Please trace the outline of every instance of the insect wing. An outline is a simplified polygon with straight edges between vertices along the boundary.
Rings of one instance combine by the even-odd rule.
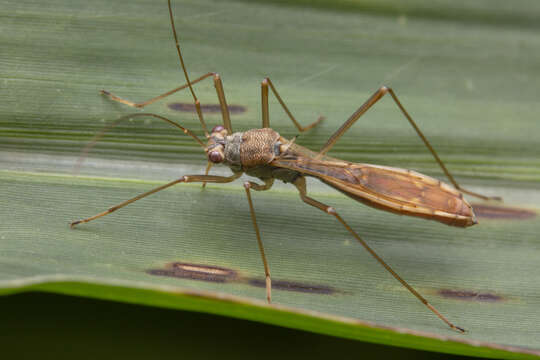
[[[435,220],[448,225],[463,227],[474,225],[476,221],[472,208],[463,198],[462,193],[448,185],[438,180],[414,171],[390,167],[365,164],[358,164],[325,157],[321,160],[315,160],[312,152],[297,145],[284,156],[273,161],[272,165],[297,171],[309,176],[315,177],[352,198],[372,207],[399,214],[419,217]]]

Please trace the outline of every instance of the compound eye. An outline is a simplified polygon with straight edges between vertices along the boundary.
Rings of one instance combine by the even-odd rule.
[[[216,132],[220,132],[224,130],[224,127],[222,125],[218,125],[214,127],[211,132],[213,133]]]
[[[208,156],[210,161],[214,163],[220,163],[224,160],[223,157],[222,153],[221,153],[217,151],[211,151]]]

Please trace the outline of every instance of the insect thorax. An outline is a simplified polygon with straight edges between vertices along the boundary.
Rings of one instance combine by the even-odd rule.
[[[297,171],[276,167],[269,164],[279,156],[288,142],[287,140],[282,138],[278,133],[271,129],[267,128],[261,129],[254,129],[243,132],[235,133],[226,137],[224,150],[225,158],[224,163],[230,167],[235,172],[243,172],[250,176],[256,177],[264,181],[271,178],[277,179],[287,183],[293,182],[300,174]]]
[[[235,133],[226,137],[225,148],[225,160],[227,164],[233,168],[240,168],[245,171],[250,168],[268,164],[279,154],[280,136],[277,132],[269,128],[254,129],[239,133]]]

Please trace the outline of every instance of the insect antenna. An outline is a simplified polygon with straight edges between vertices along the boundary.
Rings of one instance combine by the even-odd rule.
[[[175,27],[172,9],[170,0],[168,0],[168,6],[171,25],[176,47],[178,54],[181,66],[184,74],[191,93],[193,97],[198,117],[207,138],[210,137],[205,123],[203,117],[201,108],[200,103],[194,91],[188,75],[181,51],[177,34]]]
[[[105,127],[97,134],[90,141],[81,152],[81,154],[77,161],[74,171],[75,175],[78,173],[83,163],[87,156],[90,151],[101,138],[109,131],[115,127],[124,120],[133,118],[138,117],[145,117],[143,116],[153,117],[164,121],[178,128],[188,135],[192,137],[203,149],[207,146],[191,131],[183,127],[176,122],[159,115],[150,113],[135,113],[133,114],[129,114],[121,117],[109,125]]]

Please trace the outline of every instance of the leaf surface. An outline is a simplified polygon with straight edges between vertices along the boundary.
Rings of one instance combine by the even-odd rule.
[[[525,358],[539,355],[539,234],[540,126],[538,115],[540,38],[531,16],[540,14],[537,2],[517,2],[506,21],[499,15],[507,11],[502,2],[478,2],[471,13],[467,2],[442,2],[425,12],[421,5],[399,8],[400,2],[324,3],[324,11],[296,3],[261,3],[196,1],[174,2],[174,10],[186,62],[192,78],[212,70],[221,72],[228,103],[236,109],[232,114],[233,129],[240,131],[260,126],[260,80],[269,75],[297,119],[304,125],[325,114],[323,124],[298,138],[298,143],[315,150],[382,84],[391,85],[457,179],[472,190],[505,198],[502,208],[477,204],[480,224],[469,229],[455,229],[433,222],[388,214],[365,207],[314,181],[308,184],[311,196],[336,208],[349,224],[401,275],[453,322],[470,330],[465,336],[453,333],[376,263],[333,218],[303,204],[292,187],[283,185],[253,197],[274,283],[273,306],[264,304],[263,270],[241,181],[228,185],[181,185],[153,195],[100,220],[69,230],[69,221],[88,216],[187,173],[203,173],[206,162],[200,147],[190,138],[157,120],[136,120],[117,126],[93,149],[76,178],[73,174],[78,155],[90,138],[121,115],[137,111],[110,101],[97,93],[103,88],[131,100],[146,100],[184,83],[169,30],[166,5],[143,1],[82,3],[59,0],[45,4],[8,0],[3,8],[0,36],[2,42],[0,124],[0,287],[4,293],[40,290],[227,315],[338,336],[398,346],[476,356]],[[347,160],[409,168],[442,178],[440,170],[390,98],[384,98],[341,138],[329,155]],[[192,100],[185,91],[144,109],[170,118],[203,136],[195,113],[183,110]],[[220,123],[214,87],[209,80],[195,86],[210,127]],[[271,126],[288,138],[297,133],[275,99],[271,99]],[[184,271],[187,264],[200,272],[225,273],[229,277],[201,280],[202,275]],[[227,174],[227,170],[216,168],[214,174]]]

